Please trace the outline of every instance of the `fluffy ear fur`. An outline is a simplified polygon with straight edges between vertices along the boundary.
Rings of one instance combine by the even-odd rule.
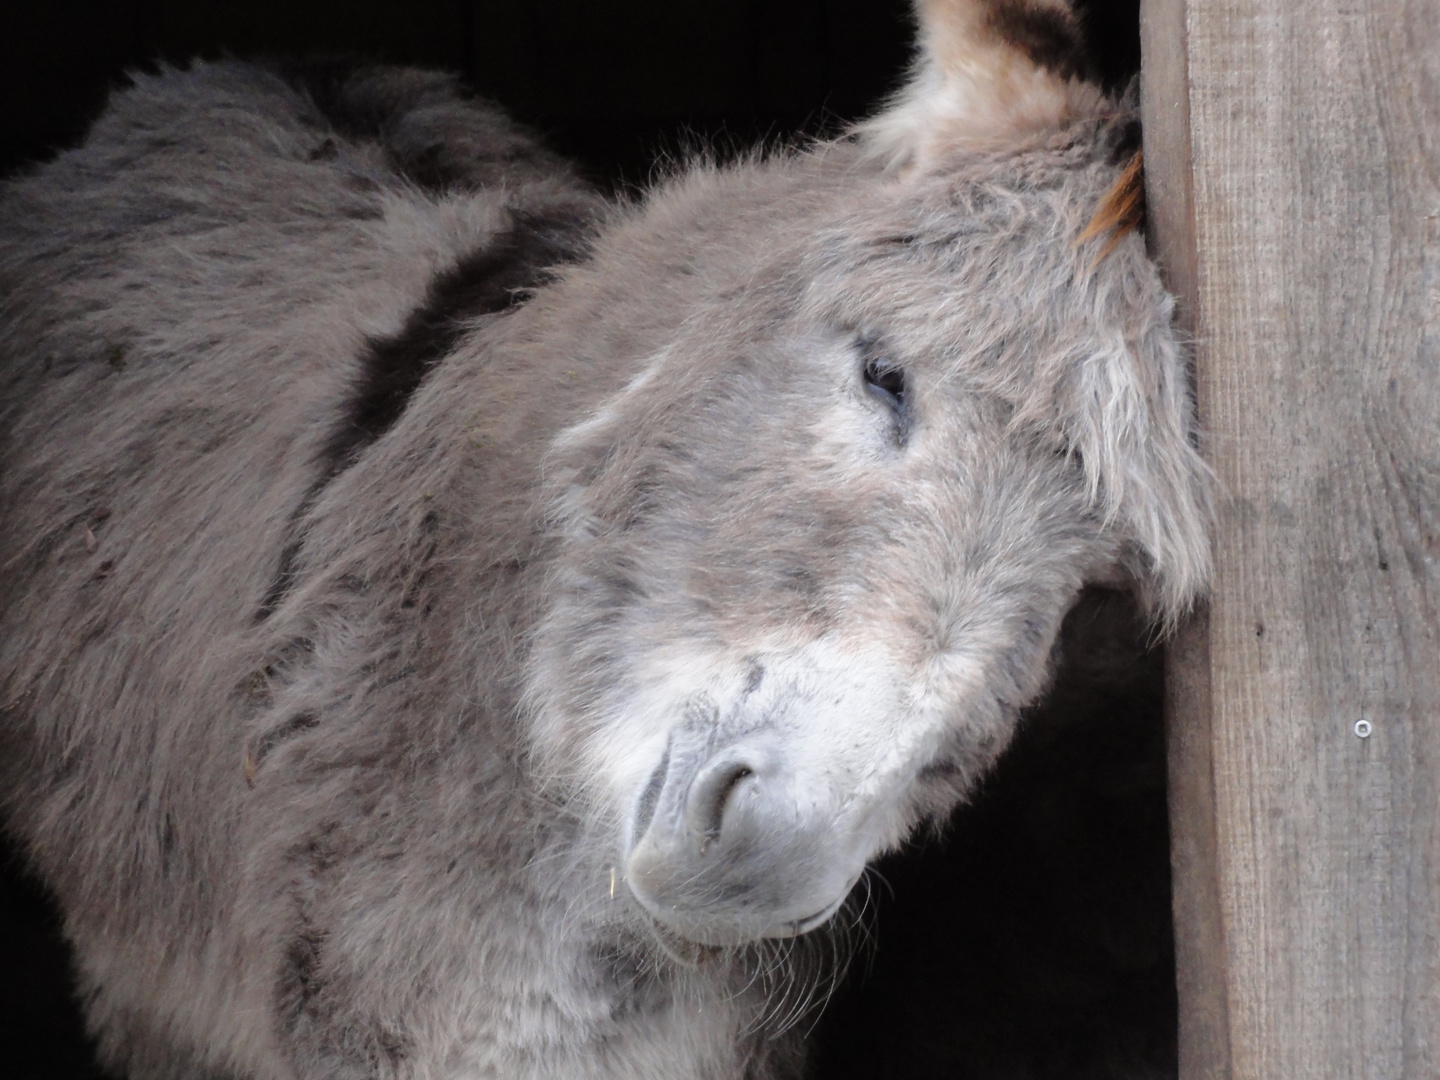
[[[1208,584],[1211,567],[1207,533],[1211,523],[1213,476],[1194,448],[1192,409],[1174,336],[1159,330],[1168,324],[1170,305],[1159,303],[1164,319],[1146,329],[1118,355],[1100,356],[1081,368],[1079,395],[1068,423],[1070,438],[1094,459],[1091,482],[1098,490],[1103,474],[1108,513],[1125,518],[1128,532],[1147,565],[1137,569],[1141,580],[1150,580],[1153,604],[1171,623]],[[1087,241],[1096,240],[1099,249],[1087,266],[1092,271],[1144,222],[1143,155],[1137,151],[1107,192],[1078,240],[1084,251]]]
[[[1115,529],[1131,543],[1132,578],[1141,583],[1149,606],[1168,630],[1208,588],[1211,573],[1212,473],[1196,450],[1195,427],[1183,356],[1168,326],[1169,298],[1157,298],[1156,310],[1162,317],[1147,325],[1133,326],[1104,340],[1094,339],[1056,365],[1052,394],[1064,438],[1081,456],[1093,497]]]
[[[872,151],[893,168],[924,167],[951,147],[1006,141],[1054,126],[1070,118],[1097,113],[1103,98],[1101,91],[1083,80],[1087,67],[1079,23],[1066,0],[916,0],[919,25],[919,51],[910,79],[885,111],[859,128]]]

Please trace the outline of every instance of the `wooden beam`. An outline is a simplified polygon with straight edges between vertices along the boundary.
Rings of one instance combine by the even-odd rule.
[[[1229,1038],[1224,935],[1218,887],[1213,763],[1211,751],[1208,613],[1202,610],[1182,629],[1166,651],[1166,704],[1177,981],[1181,1007],[1179,1061],[1181,1077],[1229,1078]],[[1142,6],[1142,103],[1150,244],[1178,301],[1177,322],[1192,339],[1196,336],[1198,292],[1191,163],[1188,66],[1186,56],[1184,0],[1147,0]]]
[[[1183,1078],[1440,1077],[1440,18],[1424,0],[1147,0],[1142,8],[1146,150],[1155,245],[1195,338],[1198,400],[1207,453],[1226,491],[1216,537],[1217,577],[1209,609],[1178,641],[1170,666],[1172,815]]]

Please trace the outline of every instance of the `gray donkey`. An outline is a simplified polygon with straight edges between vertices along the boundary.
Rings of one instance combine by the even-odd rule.
[[[606,201],[498,112],[458,95],[449,78],[407,70],[216,63],[134,80],[78,148],[4,187],[0,205],[0,794],[9,828],[62,906],[90,1022],[110,1067],[145,1078],[778,1078],[804,1069],[796,1016],[843,949],[848,897],[870,861],[961,801],[1046,684],[1060,621],[1087,582],[1134,580],[1161,625],[1181,614],[1207,581],[1207,489],[1167,297],[1136,233],[1140,185],[1133,112],[1084,81],[1074,17],[1058,0],[920,0],[920,54],[908,86],[875,118],[842,138],[721,167],[697,163],[630,204]]]

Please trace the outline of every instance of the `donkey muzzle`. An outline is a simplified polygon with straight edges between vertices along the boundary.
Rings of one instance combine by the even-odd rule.
[[[804,933],[826,922],[838,909],[865,867],[865,844],[837,821],[831,799],[808,790],[788,761],[778,739],[753,736],[717,749],[705,741],[674,740],[652,777],[638,805],[631,833],[635,838],[626,863],[626,882],[641,905],[668,929],[686,939],[708,945],[734,945],[766,937],[785,937]]]

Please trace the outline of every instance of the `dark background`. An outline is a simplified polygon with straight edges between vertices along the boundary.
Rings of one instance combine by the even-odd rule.
[[[605,173],[623,166],[631,179],[641,179],[656,146],[673,149],[684,131],[743,141],[819,123],[824,116],[855,117],[893,85],[909,54],[907,0],[709,0],[214,0],[21,0],[0,6],[0,120],[8,163],[76,139],[125,69],[162,60],[181,64],[192,56],[339,53],[460,71],[471,85],[545,131],[560,149],[593,162]]]
[[[1175,1075],[1175,1002],[1158,658],[1121,598],[1104,595],[1071,619],[1079,644],[1048,708],[1037,712],[972,807],[960,811],[946,836],[884,861],[866,925],[874,945],[857,956],[854,974],[814,1027],[816,1078],[1070,1080]],[[78,141],[126,70],[201,56],[342,53],[457,70],[475,90],[499,100],[605,183],[643,185],[655,159],[704,144],[725,154],[765,139],[838,131],[897,86],[910,54],[908,0],[288,0],[3,0],[0,4],[0,173],[22,168]],[[0,1075],[20,1080],[86,1080],[97,1075],[70,993],[68,960],[42,889],[20,872],[17,852],[0,845]],[[1138,69],[1138,0],[1096,0],[1084,10],[1100,73],[1115,86]]]
[[[40,157],[77,139],[127,69],[222,55],[348,53],[398,63],[434,66],[461,72],[472,86],[548,133],[557,147],[590,162],[606,176],[620,170],[640,181],[656,149],[676,150],[687,132],[735,144],[858,118],[897,83],[908,57],[911,33],[907,0],[212,0],[8,0],[0,6],[0,169]],[[1138,0],[1087,0],[1083,10],[1102,75],[1114,85],[1138,68]]]

